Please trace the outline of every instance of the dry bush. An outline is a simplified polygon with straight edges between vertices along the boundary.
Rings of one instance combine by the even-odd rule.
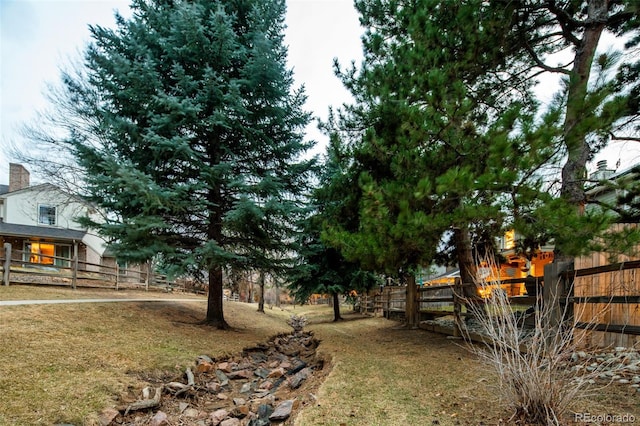
[[[533,308],[525,313],[514,311],[506,293],[500,289],[499,283],[479,280],[477,286],[492,295],[481,303],[467,303],[473,315],[472,320],[485,340],[485,345],[469,345],[470,349],[484,362],[495,370],[498,376],[498,394],[503,404],[514,413],[510,420],[522,424],[560,425],[576,400],[587,397],[595,391],[605,370],[618,368],[605,362],[596,367],[577,364],[579,349],[584,346],[585,333],[574,333],[573,318],[568,311],[569,303],[559,304],[560,300],[552,298],[545,305],[539,295]],[[526,328],[522,325],[525,316],[533,316],[534,326]],[[461,331],[469,343],[470,328],[466,324]],[[561,320],[557,322],[558,312]]]

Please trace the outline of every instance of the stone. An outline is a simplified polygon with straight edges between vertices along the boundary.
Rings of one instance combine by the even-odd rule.
[[[222,362],[217,365],[217,369],[223,372],[228,373],[232,371],[231,364],[228,362]]]
[[[280,362],[276,360],[273,361],[268,364],[268,367],[272,369],[273,369],[279,366]]]
[[[242,398],[233,398],[233,401],[234,405],[239,406],[244,405],[246,404],[246,400]]]
[[[270,372],[270,371],[264,368],[261,367],[257,369],[254,372],[255,375],[263,379],[265,379],[269,376]]]
[[[223,409],[219,409],[214,412],[210,414],[209,418],[211,421],[213,426],[218,426],[223,420],[227,418],[229,414],[227,410]]]
[[[232,380],[243,379],[251,379],[254,375],[254,374],[251,370],[245,369],[244,370],[234,371],[230,373],[227,374],[227,377]]]
[[[98,421],[100,426],[107,426],[111,424],[115,418],[119,415],[119,411],[114,408],[111,407],[103,409],[99,415]]]
[[[167,414],[161,411],[158,411],[152,418],[149,424],[151,426],[163,426],[168,425],[168,419]]]
[[[218,425],[223,426],[240,426],[241,424],[240,420],[237,418],[230,418],[223,421]]]
[[[250,411],[249,407],[245,405],[240,406],[234,407],[230,414],[232,416],[236,418],[244,418],[249,415]]]
[[[213,364],[214,361],[208,356],[206,355],[199,355],[196,359],[196,363],[205,362],[211,364]]]
[[[215,396],[220,400],[227,400],[229,398],[226,394],[222,393],[219,393]]]
[[[278,378],[282,377],[285,373],[285,372],[284,368],[281,367],[273,369],[267,376],[269,378]]]
[[[247,382],[243,384],[239,392],[245,394],[251,392],[253,387],[252,384],[253,383]]]
[[[215,367],[213,363],[203,362],[201,362],[196,365],[195,372],[198,373],[205,373],[213,371]]]
[[[269,420],[274,421],[279,421],[286,420],[291,414],[293,407],[294,400],[285,400],[276,407],[273,413],[269,416]]]
[[[268,390],[272,389],[274,385],[272,381],[266,380],[268,381],[263,382],[259,387],[260,390]]]
[[[183,413],[185,417],[190,418],[195,418],[199,417],[200,411],[194,408],[188,408]]]
[[[228,377],[227,376],[222,370],[218,369],[216,369],[215,372],[215,374],[221,386],[225,386],[228,385],[229,381]]]
[[[288,379],[289,387],[292,389],[296,389],[301,386],[302,382],[307,378],[310,373],[311,370],[308,368],[304,368],[304,369],[297,373],[293,376]]]
[[[206,386],[208,390],[209,391],[213,393],[219,393],[222,388],[222,386],[217,382],[208,382]]]
[[[272,405],[268,404],[260,404],[257,409],[256,412],[258,418],[267,418],[273,413],[274,409]]]

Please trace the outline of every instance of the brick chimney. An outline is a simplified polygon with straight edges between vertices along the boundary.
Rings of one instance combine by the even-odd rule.
[[[29,187],[30,181],[30,173],[20,164],[10,163],[9,178],[9,192],[20,190]]]

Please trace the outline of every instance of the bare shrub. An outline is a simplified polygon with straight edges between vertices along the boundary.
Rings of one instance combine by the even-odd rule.
[[[568,414],[571,406],[578,399],[589,396],[596,389],[605,369],[609,371],[616,367],[603,362],[596,367],[576,363],[578,349],[583,347],[585,333],[574,333],[573,320],[567,309],[569,303],[559,304],[558,298],[543,303],[542,297],[538,296],[535,305],[527,313],[515,312],[506,293],[500,289],[499,281],[488,282],[484,279],[477,282],[482,294],[491,294],[481,303],[467,303],[475,323],[484,339],[485,345],[469,345],[472,351],[496,371],[498,378],[498,395],[504,405],[515,413],[510,420],[525,424],[560,425],[564,416]],[[533,327],[525,328],[523,318],[528,315],[533,316]],[[461,331],[470,343],[470,328],[466,324]],[[559,308],[561,316],[557,322]]]

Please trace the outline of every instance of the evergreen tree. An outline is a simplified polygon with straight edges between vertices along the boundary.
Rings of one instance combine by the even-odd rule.
[[[345,162],[350,163],[349,156],[342,151],[338,140],[332,140],[327,149],[327,155],[321,169],[319,186],[314,190],[313,201],[316,210],[302,222],[298,248],[298,264],[291,271],[289,278],[289,287],[298,302],[305,303],[313,293],[330,294],[333,300],[334,321],[341,320],[339,295],[347,295],[354,291],[359,293],[368,291],[381,284],[380,276],[361,268],[359,262],[349,261],[335,248],[326,243],[322,234],[328,223],[341,223],[345,226],[352,226],[357,214],[354,203],[358,196],[357,182],[348,175]]]
[[[333,130],[334,136],[346,139],[353,145],[354,161],[352,167],[362,192],[358,213],[360,222],[355,230],[336,224],[327,234],[350,260],[359,259],[380,270],[412,277],[415,266],[429,263],[440,254],[452,254],[460,266],[463,281],[469,283],[475,279],[475,264],[471,250],[471,241],[474,235],[494,236],[513,215],[517,205],[524,204],[538,193],[540,183],[534,172],[553,155],[552,138],[534,125],[536,106],[530,90],[533,82],[525,71],[532,66],[526,58],[506,54],[519,47],[512,45],[514,6],[492,7],[489,3],[471,0],[445,4],[432,0],[408,2],[365,0],[356,3],[366,30],[363,40],[365,57],[361,70],[340,73],[344,83],[353,93],[357,103],[344,111]],[[451,239],[453,250],[446,249],[440,242]],[[559,116],[549,114],[545,119],[554,124]]]
[[[539,222],[545,222],[556,246],[556,259],[561,260],[597,248],[592,244],[596,237],[602,237],[608,226],[611,215],[585,214],[585,207],[589,202],[585,192],[588,181],[586,164],[612,140],[637,140],[638,116],[638,65],[631,52],[638,40],[638,18],[640,14],[640,4],[634,0],[595,0],[545,1],[527,0],[519,2],[508,2],[516,7],[513,17],[515,24],[514,42],[521,46],[534,63],[533,71],[539,73],[554,73],[564,77],[559,100],[563,119],[560,146],[563,154],[560,187],[561,198],[552,201],[553,209],[548,204],[534,214]],[[601,46],[600,39],[606,34],[613,35],[619,40],[629,39],[619,52],[598,51]],[[562,51],[570,58],[559,65],[553,55]],[[611,78],[617,65],[619,70],[615,78]]]
[[[65,122],[69,132],[58,142],[70,151],[85,174],[85,194],[89,200],[110,213],[103,223],[86,222],[108,238],[117,257],[131,261],[144,261],[158,255],[180,272],[204,273],[210,283],[206,322],[221,328],[227,327],[222,306],[223,268],[267,270],[280,268],[289,249],[294,220],[302,212],[311,162],[300,158],[310,146],[303,142],[303,130],[311,116],[302,110],[305,97],[302,90],[292,91],[292,72],[286,68],[287,49],[283,41],[285,0],[234,0],[133,0],[130,20],[117,15],[117,29],[91,27],[92,43],[86,51],[83,73],[63,75],[65,103],[72,110]]]

